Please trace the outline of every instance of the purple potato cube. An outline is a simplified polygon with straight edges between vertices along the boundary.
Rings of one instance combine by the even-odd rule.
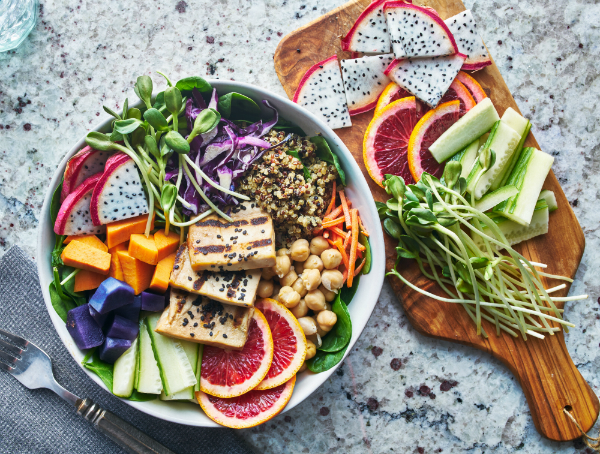
[[[165,307],[165,299],[164,295],[158,295],[147,292],[141,292],[142,307],[141,305],[143,311],[161,312]]]
[[[88,304],[91,317],[95,320],[101,329],[103,329],[106,323],[109,314],[101,314],[95,310],[92,306]]]
[[[139,320],[139,317],[142,304],[142,300],[141,295],[136,295],[134,299],[133,303],[129,305],[120,307],[113,312],[115,315],[119,315],[132,321],[138,324]]]
[[[132,341],[125,339],[120,339],[107,337],[106,340],[99,350],[99,358],[103,361],[112,364],[128,350],[132,346]]]
[[[110,277],[102,282],[88,303],[100,314],[105,314],[116,309],[133,303],[134,297],[134,291],[132,287],[125,283],[114,278]]]
[[[89,306],[86,304],[77,307],[68,311],[66,326],[67,329],[79,349],[83,350],[102,345],[105,339],[102,329],[90,314]]]
[[[107,338],[127,339],[133,341],[137,336],[139,332],[139,325],[138,323],[118,315],[115,315],[106,333]]]

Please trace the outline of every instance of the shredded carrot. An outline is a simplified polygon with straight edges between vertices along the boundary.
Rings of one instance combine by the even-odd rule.
[[[323,222],[337,218],[337,217],[343,213],[343,209],[341,205],[339,207],[332,209],[334,210],[323,218]]]
[[[366,247],[360,243],[358,243],[357,248],[358,251],[363,252],[366,250]]]
[[[344,242],[343,246],[346,251],[351,243],[351,235],[347,235],[344,241]]]
[[[357,250],[357,258],[363,258],[363,253],[359,250]]]
[[[338,249],[340,252],[342,256],[342,261],[344,265],[348,270],[349,267],[349,261],[348,256],[345,249],[344,250],[343,245],[340,239],[335,245]]]
[[[351,234],[349,232],[345,232],[341,229],[338,227],[332,227],[331,230],[332,232],[337,234],[338,235],[343,238],[345,238]]]
[[[358,276],[362,269],[365,264],[366,260],[362,260],[361,264],[355,269],[354,273],[354,277]]]
[[[346,224],[346,228],[349,229],[351,228],[351,219],[349,210],[347,200],[343,191],[342,189],[339,193],[339,194],[344,215]]]
[[[336,193],[336,181],[334,180],[333,184],[332,195],[332,199],[325,213],[325,216],[329,215],[334,208],[335,207]]]
[[[345,267],[342,271],[343,278],[343,282],[344,284],[347,280],[348,276],[348,271]]]
[[[345,219],[344,217],[342,217],[329,221],[323,222],[322,225],[323,228],[330,228],[344,223]]]
[[[359,219],[359,223],[362,233],[367,237],[369,237],[369,235],[367,230],[364,225],[362,221],[362,219],[359,214],[358,221]]]
[[[348,271],[348,287],[351,287],[354,274],[358,241],[358,209],[352,209],[350,215],[351,213],[351,230],[352,240],[351,242],[350,253]]]

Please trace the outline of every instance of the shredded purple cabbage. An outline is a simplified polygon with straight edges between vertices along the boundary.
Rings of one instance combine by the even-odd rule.
[[[279,120],[278,112],[266,99],[261,102],[273,112],[273,118],[265,123],[261,120],[243,127],[228,119],[222,118],[215,132],[196,137],[191,141],[188,157],[214,182],[235,192],[239,180],[255,161],[259,159],[272,144],[261,138],[268,133]],[[178,194],[190,205],[183,207],[183,213],[188,216],[196,216],[209,208],[191,182],[186,172],[184,173]],[[218,94],[214,88],[208,106],[200,92],[194,88],[191,96],[186,102],[185,113],[188,129],[192,129],[196,118],[202,110],[209,108],[218,109]],[[227,205],[234,205],[238,203],[235,198],[216,189],[198,175],[190,166],[190,171],[209,199],[221,208]],[[179,172],[177,159],[172,157],[166,165],[165,181],[176,182]]]

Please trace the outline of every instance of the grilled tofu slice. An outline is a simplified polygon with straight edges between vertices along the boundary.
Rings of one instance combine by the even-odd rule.
[[[170,279],[171,286],[189,292],[205,296],[223,303],[246,307],[253,306],[259,281],[261,276],[261,270],[248,270],[215,272],[203,271],[194,271],[191,266],[187,247],[184,243],[178,250],[173,270]]]
[[[275,234],[271,217],[255,204],[250,202],[245,202],[231,209],[231,223],[212,215],[190,226],[188,236],[188,245],[191,264],[194,271],[206,270],[213,271],[230,271],[256,269],[273,266],[275,262]]]
[[[165,309],[158,322],[155,330],[160,334],[171,337],[227,349],[240,350],[244,347],[247,339],[250,321],[254,312],[254,307],[244,308],[221,303],[198,295],[192,294],[173,288],[170,295],[170,306]]]

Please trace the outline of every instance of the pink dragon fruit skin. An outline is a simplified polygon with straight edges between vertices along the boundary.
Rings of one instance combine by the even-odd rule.
[[[319,117],[333,129],[348,127],[352,126],[348,110],[342,77],[336,54],[327,59],[317,63],[310,68],[303,77],[293,97],[293,101]]]
[[[91,176],[99,172],[103,172],[107,159],[114,152],[110,151],[103,151],[95,150],[88,146],[86,146],[72,157],[68,162],[66,166],[61,194],[61,202],[85,180]]]
[[[366,112],[375,108],[378,98],[390,81],[390,79],[383,73],[393,59],[393,54],[383,54],[385,55],[370,56],[354,59],[342,60],[341,64],[348,107],[351,116]]]
[[[463,70],[477,71],[492,64],[487,50],[482,40],[477,31],[477,25],[472,15],[470,10],[466,10],[456,15],[449,18],[444,21],[454,36],[460,53],[467,54],[467,58],[463,66]]]
[[[92,194],[90,205],[91,220],[97,226],[149,213],[148,204],[135,163],[130,157],[123,153],[116,153],[108,159],[103,173],[96,185]]]
[[[430,57],[452,55],[458,52],[458,48],[452,34],[445,23],[434,10],[428,7],[422,7],[401,1],[387,1],[384,8],[393,51],[396,58]]]
[[[361,14],[345,37],[341,38],[341,46],[344,51],[379,53],[385,53],[390,52],[390,40],[387,28],[387,24],[383,10],[383,6],[387,0],[374,0]]]
[[[436,107],[443,96],[447,91],[460,70],[467,56],[459,53],[458,53],[450,56],[398,59],[394,60],[385,71],[386,75],[397,84],[432,108]]]
[[[58,212],[54,227],[54,232],[58,235],[69,235],[100,234],[105,232],[105,226],[94,226],[90,213],[90,202],[94,188],[102,175],[102,171],[88,178],[71,193],[65,198]]]

